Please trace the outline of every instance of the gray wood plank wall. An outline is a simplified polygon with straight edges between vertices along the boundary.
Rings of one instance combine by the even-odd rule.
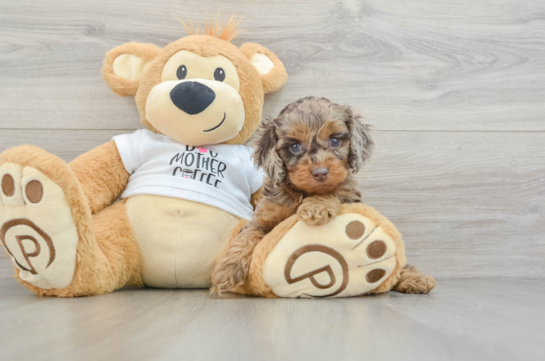
[[[38,145],[68,161],[112,137],[141,127],[133,99],[115,97],[103,82],[100,73],[103,56],[111,48],[128,41],[151,42],[162,47],[186,33],[173,15],[201,20],[205,11],[214,14],[221,8],[224,21],[234,12],[242,17],[244,31],[233,43],[258,42],[270,48],[285,62],[290,78],[284,90],[267,96],[264,114],[273,117],[288,103],[306,95],[318,95],[355,106],[376,129],[377,154],[360,175],[360,186],[368,203],[390,218],[404,234],[409,261],[439,278],[492,277],[545,277],[545,2],[512,0],[326,1],[223,1],[121,0],[49,1],[1,0],[0,5],[0,149],[26,143]],[[7,257],[0,257],[0,277],[10,277],[12,273]]]

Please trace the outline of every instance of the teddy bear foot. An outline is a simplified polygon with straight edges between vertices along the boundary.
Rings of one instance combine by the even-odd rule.
[[[0,164],[0,180],[1,184],[0,199],[0,239],[6,253],[14,265],[19,279],[27,287],[38,293],[42,290],[59,289],[65,288],[70,284],[75,272],[78,237],[78,231],[65,193],[61,187],[41,171],[31,166],[8,161]],[[36,150],[43,157],[50,156],[45,151]]]
[[[400,234],[391,223],[372,208],[358,204],[342,207],[340,214],[329,223],[317,226],[309,225],[293,217],[283,222],[257,246],[252,259],[250,276],[244,292],[268,297],[313,298],[336,297],[349,297],[372,293],[380,293],[389,291],[399,278],[400,271],[405,262],[403,245]]]

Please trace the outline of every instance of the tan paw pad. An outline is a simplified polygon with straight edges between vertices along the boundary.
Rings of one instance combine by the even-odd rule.
[[[4,163],[0,168],[1,189],[0,218],[0,239],[7,255],[19,270],[19,278],[37,287],[45,289],[58,288],[65,288],[70,284],[75,270],[76,254],[78,236],[69,205],[61,188],[37,169],[29,167],[23,167],[14,163]]]

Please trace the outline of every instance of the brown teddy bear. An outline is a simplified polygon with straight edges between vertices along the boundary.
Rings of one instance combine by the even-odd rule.
[[[0,240],[15,269],[15,274],[20,283],[38,295],[66,297],[104,294],[127,285],[148,286],[162,288],[209,288],[213,264],[231,236],[252,216],[254,199],[258,197],[264,173],[253,165],[250,148],[243,145],[260,124],[265,94],[280,89],[288,79],[283,63],[270,51],[259,44],[247,44],[237,47],[230,42],[237,33],[235,20],[231,20],[223,29],[213,23],[206,25],[205,34],[198,34],[189,26],[190,35],[175,41],[163,48],[149,44],[129,43],[116,47],[107,53],[102,73],[107,85],[119,96],[134,96],[142,122],[147,127],[132,134],[121,135],[77,158],[69,164],[39,148],[27,145],[7,150],[0,155]],[[350,290],[336,296],[348,296],[372,289],[388,290],[398,279],[405,262],[401,238],[393,226],[371,209],[357,205],[342,211],[369,225],[381,226],[389,242],[388,254],[397,254],[385,263],[386,273],[370,285],[358,286],[361,276],[349,284],[345,267],[353,265],[320,255],[312,262],[293,263],[288,285],[283,278],[286,260],[293,258],[293,246],[318,241],[325,245],[330,238],[320,241],[316,232],[290,218],[280,225],[256,249],[255,258],[248,282],[239,292],[263,295],[298,296],[293,287],[312,295],[314,284],[330,283],[330,289]],[[312,273],[308,268],[334,262],[325,274]],[[344,232],[336,222],[323,235]],[[333,294],[319,285],[317,295]],[[288,239],[296,238],[296,243],[282,242],[284,236]],[[338,271],[346,276],[333,279]]]

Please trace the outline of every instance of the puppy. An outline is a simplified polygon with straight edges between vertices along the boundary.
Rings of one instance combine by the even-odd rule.
[[[243,284],[248,273],[251,256],[256,245],[277,225],[287,218],[296,213],[301,220],[312,225],[320,225],[328,222],[337,215],[341,204],[361,202],[361,193],[356,189],[357,183],[354,176],[372,154],[374,143],[370,135],[370,126],[362,123],[362,117],[355,113],[350,106],[337,104],[321,97],[306,97],[286,106],[276,119],[265,121],[258,132],[258,137],[254,159],[257,165],[263,168],[267,176],[262,189],[263,197],[256,206],[254,217],[231,242],[223,256],[217,261],[212,277],[212,293],[220,294]],[[418,281],[410,282],[411,293],[428,293],[416,290],[415,285]],[[412,267],[403,274],[419,275]]]

